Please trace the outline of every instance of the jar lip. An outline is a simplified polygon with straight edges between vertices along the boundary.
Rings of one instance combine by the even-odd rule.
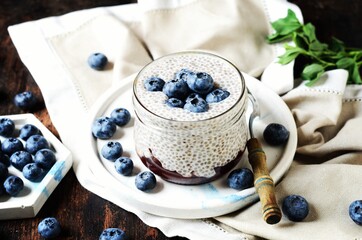
[[[138,73],[135,78],[133,82],[133,101],[135,105],[135,101],[146,111],[157,118],[167,121],[181,123],[188,123],[203,122],[215,119],[226,114],[232,110],[242,99],[247,99],[245,98],[246,92],[246,86],[245,79],[243,75],[235,65],[227,59],[217,54],[205,51],[197,50],[190,51],[182,51],[169,54],[160,57],[150,62],[143,67]],[[232,66],[240,77],[242,84],[241,94],[239,96],[231,106],[230,106],[224,111],[216,115],[214,115],[208,118],[203,119],[187,120],[181,120],[168,118],[155,113],[147,108],[140,100],[137,93],[137,81],[140,77],[144,70],[155,61],[174,56],[185,55],[190,55],[194,54],[195,55],[200,54],[218,58],[226,62]]]

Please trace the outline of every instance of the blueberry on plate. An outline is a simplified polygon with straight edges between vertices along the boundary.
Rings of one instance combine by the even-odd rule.
[[[34,158],[34,162],[40,167],[44,169],[49,169],[55,164],[56,160],[56,156],[54,152],[52,150],[48,149],[41,149],[35,153]]]
[[[362,200],[356,200],[352,202],[349,207],[349,215],[350,217],[356,224],[361,225],[362,225]]]
[[[136,176],[135,181],[136,188],[142,191],[148,191],[154,189],[156,186],[156,178],[154,174],[152,172],[148,171],[143,171],[145,172],[141,172]]]
[[[238,190],[241,190],[253,187],[254,183],[254,178],[253,174],[251,170],[247,168],[239,168],[241,169],[236,169],[231,172],[230,173],[227,178],[227,185],[231,188]]]
[[[282,210],[284,214],[289,220],[297,222],[302,220],[305,219],[309,212],[309,205],[306,199],[303,197],[299,195],[288,195],[288,196],[284,198],[282,205]]]
[[[37,103],[37,100],[34,94],[30,91],[25,91],[15,95],[14,100],[15,105],[20,108],[23,109],[29,110],[35,107]]]
[[[116,160],[114,164],[116,171],[120,174],[126,176],[130,176],[132,172],[134,166],[133,162],[130,158],[126,157],[121,157],[117,159]]]
[[[181,100],[176,98],[168,98],[166,101],[166,105],[173,108],[183,108],[184,104],[185,103]]]
[[[126,240],[127,238],[127,237],[124,231],[118,228],[106,228],[108,229],[103,230],[99,238],[99,240]]]
[[[39,182],[42,180],[46,173],[46,171],[37,164],[35,163],[27,163],[22,170],[23,176],[27,179],[32,182]]]
[[[158,77],[150,77],[144,81],[144,87],[145,87],[147,91],[162,91],[163,88],[165,84],[165,81],[162,79]]]
[[[111,113],[110,118],[114,121],[116,125],[120,126],[124,126],[125,125],[130,121],[131,117],[130,113],[127,109],[123,108],[115,108]]]
[[[8,154],[6,155],[11,156],[14,152],[23,150],[24,148],[23,144],[19,139],[15,138],[8,138],[4,140],[1,147],[3,153]]]
[[[8,118],[1,118],[0,121],[0,136],[6,137],[10,137],[13,133],[15,128],[15,124],[14,124],[13,120],[12,120]]]
[[[6,192],[11,196],[16,196],[24,187],[24,183],[22,179],[16,176],[12,176],[14,175],[7,177],[3,184],[4,187]]]
[[[30,136],[35,135],[41,135],[41,133],[39,129],[35,126],[31,124],[26,124],[20,128],[20,131],[19,136],[22,140],[26,141]]]
[[[206,101],[209,103],[216,103],[221,101],[227,98],[230,94],[228,91],[218,88],[216,89],[215,89],[209,93],[208,93],[206,97]]]
[[[116,131],[117,126],[116,125],[112,119],[108,117],[99,117],[93,122],[92,127],[92,133],[94,137],[101,139],[108,139],[112,137]]]
[[[190,89],[194,92],[202,94],[206,94],[210,92],[213,88],[214,84],[214,80],[213,79],[208,73],[204,72],[199,72],[195,74],[189,74],[187,80],[187,84]]]
[[[108,58],[104,55],[106,54],[100,53],[92,53],[88,58],[88,64],[92,69],[99,70],[103,70],[107,64],[108,62]]]
[[[208,109],[208,104],[204,99],[196,97],[195,97],[191,99],[190,99],[185,103],[184,108],[184,109],[189,111],[192,112],[197,113],[206,112]]]
[[[109,141],[102,147],[101,151],[101,155],[106,159],[111,161],[115,161],[118,158],[123,154],[123,150],[122,146],[119,142],[113,141]]]
[[[11,165],[15,167],[17,169],[21,171],[23,171],[22,170],[26,164],[33,162],[33,161],[32,157],[30,153],[26,151],[18,151],[14,153],[13,153],[10,158]]]
[[[187,83],[183,80],[177,79],[173,79],[169,81],[165,83],[165,84],[162,91],[167,97],[172,98],[185,99],[189,93],[189,89]]]
[[[271,123],[267,125],[268,126],[264,129],[263,136],[265,141],[269,144],[273,146],[281,145],[287,142],[287,141],[289,137],[289,132],[284,125],[277,123]]]
[[[196,74],[192,71],[187,69],[181,69],[181,70],[175,73],[175,79],[177,79],[187,81],[187,80],[190,75],[194,75]]]
[[[0,164],[0,182],[2,182],[7,178],[9,173],[8,168],[5,164],[1,163]]]
[[[60,235],[61,231],[61,227],[60,224],[56,218],[52,217],[46,217],[48,218],[44,218],[38,225],[38,233],[43,237],[48,239],[49,238],[54,238]]]
[[[32,135],[26,140],[25,147],[26,151],[27,151],[32,154],[34,154],[38,151],[42,149],[50,149],[50,146],[46,138],[41,135]]]
[[[8,155],[2,152],[0,152],[0,163],[2,163],[6,166],[9,167],[10,165],[10,160]]]

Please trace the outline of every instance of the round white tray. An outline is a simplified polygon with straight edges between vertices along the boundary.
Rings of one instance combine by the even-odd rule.
[[[206,184],[191,186],[187,186],[174,184],[157,177],[157,187],[150,192],[143,192],[137,189],[134,182],[136,174],[147,169],[142,163],[135,151],[133,134],[134,114],[132,102],[132,92],[133,76],[125,79],[116,87],[103,94],[92,107],[89,120],[86,124],[84,129],[86,137],[86,148],[84,152],[88,156],[90,168],[101,184],[110,189],[114,195],[136,208],[148,213],[166,217],[190,219],[213,217],[229,213],[240,209],[258,200],[258,196],[254,188],[239,191],[229,188],[226,183],[227,174],[215,181]],[[267,165],[276,184],[290,167],[296,149],[297,139],[296,127],[292,116],[288,108],[279,96],[273,92],[256,79],[243,73],[248,88],[258,101],[260,106],[261,116],[255,120],[254,134],[262,143],[267,156]],[[94,120],[101,116],[110,116],[111,111],[118,107],[123,107],[129,110],[133,115],[129,124],[123,127],[118,127],[114,136],[107,140],[100,140],[93,137],[91,133],[91,126]],[[123,155],[129,157],[133,160],[135,167],[131,176],[123,176],[117,173],[114,167],[114,163],[105,159],[99,154],[102,146],[109,141],[118,141],[122,144],[124,151]],[[272,147],[263,141],[262,133],[267,124],[272,122],[282,123],[291,133],[287,144],[280,147]],[[250,167],[247,158],[247,150],[236,167]]]

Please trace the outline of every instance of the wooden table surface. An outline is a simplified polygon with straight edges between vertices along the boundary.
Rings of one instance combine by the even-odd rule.
[[[55,190],[36,217],[27,219],[0,221],[0,240],[13,239],[41,239],[37,231],[37,226],[41,219],[50,216],[54,216],[60,221],[63,230],[59,239],[98,239],[102,230],[108,227],[118,227],[125,230],[130,239],[141,240],[147,240],[186,239],[180,237],[168,238],[158,229],[145,225],[138,217],[105,200],[86,190],[79,184],[72,169]],[[26,113],[12,104],[15,94],[28,90],[32,91],[38,98],[42,99],[41,92],[33,78],[22,62],[7,32],[7,27],[19,23],[67,13],[77,10],[96,7],[130,3],[137,1],[115,0],[100,0],[96,1],[86,0],[29,0],[25,1],[13,0],[0,0],[0,115]],[[332,35],[344,41],[349,46],[362,48],[362,0],[356,0],[343,1],[331,0],[307,1],[302,0],[292,0],[291,2],[296,3],[302,10],[306,22],[311,22],[316,26],[317,34],[322,41],[328,41]],[[43,103],[33,114],[58,137],[57,131],[52,124],[44,104]]]

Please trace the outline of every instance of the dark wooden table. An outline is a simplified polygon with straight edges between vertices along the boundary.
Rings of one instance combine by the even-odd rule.
[[[60,239],[98,239],[100,232],[107,227],[119,227],[126,231],[130,239],[141,240],[149,240],[184,239],[179,237],[167,238],[162,232],[155,228],[147,226],[136,216],[103,199],[84,189],[78,182],[73,171],[70,171],[53,193],[39,213],[36,218],[4,221],[0,221],[0,240],[13,239],[41,239],[37,231],[37,226],[40,220],[48,216],[55,216],[61,223],[63,229]],[[51,0],[29,0],[25,1],[15,0],[0,0],[0,115],[25,113],[13,104],[14,94],[27,90],[34,92],[38,98],[43,99],[40,90],[29,72],[20,59],[7,31],[7,26],[19,23],[51,16],[64,14],[76,10],[96,7],[130,3],[136,1],[116,0],[101,0],[97,1],[85,0]],[[339,1],[335,0],[308,1],[302,0],[291,0],[301,8],[306,22],[311,22],[317,27],[317,34],[322,41],[329,41],[331,36],[336,36],[350,46],[362,48],[362,0]],[[43,103],[33,114],[58,137],[57,131],[52,124],[47,111]]]

